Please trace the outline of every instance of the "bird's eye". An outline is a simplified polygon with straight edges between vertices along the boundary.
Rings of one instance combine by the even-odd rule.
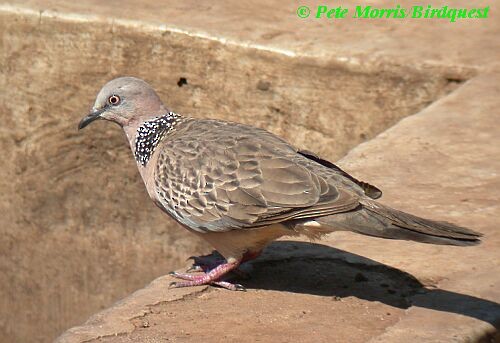
[[[114,106],[118,105],[119,104],[121,100],[119,96],[117,95],[111,95],[108,99],[109,104],[110,104]]]

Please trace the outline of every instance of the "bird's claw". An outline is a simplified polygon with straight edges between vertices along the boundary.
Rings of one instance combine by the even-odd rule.
[[[241,291],[246,292],[247,290],[243,285],[239,284],[234,284],[235,290],[237,291]]]
[[[193,265],[186,270],[187,273],[202,272],[204,271],[202,267],[198,265],[193,264]]]
[[[190,260],[196,261],[197,256],[196,258],[196,256],[191,256],[187,258],[186,261],[186,262]]]
[[[185,271],[189,273],[194,272],[207,272],[226,262],[226,261],[218,252],[214,251],[210,254],[201,256],[192,256],[188,257],[186,261],[192,260],[192,266]]]
[[[234,284],[229,282],[223,281],[215,281],[210,284],[212,284],[217,286],[223,288],[233,291],[242,291],[246,292],[247,291],[245,287],[240,284]]]

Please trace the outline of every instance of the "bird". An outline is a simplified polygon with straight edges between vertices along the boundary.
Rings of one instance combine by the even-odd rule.
[[[426,219],[394,209],[377,201],[383,195],[379,188],[355,178],[333,163],[310,151],[298,149],[283,139],[264,129],[238,123],[214,119],[201,119],[178,114],[168,109],[152,87],[145,81],[134,77],[127,76],[112,79],[100,90],[90,113],[79,122],[79,130],[100,119],[116,123],[121,126],[128,140],[139,171],[149,196],[158,207],[188,230],[211,244],[219,254],[215,261],[204,256],[195,259],[194,269],[202,273],[170,273],[180,281],[171,283],[172,288],[206,285],[213,285],[232,290],[246,290],[242,285],[225,281],[225,276],[246,261],[256,258],[269,243],[283,236],[305,236],[314,240],[334,231],[350,231],[371,236],[445,245],[470,246],[480,243],[481,233],[446,222]]]

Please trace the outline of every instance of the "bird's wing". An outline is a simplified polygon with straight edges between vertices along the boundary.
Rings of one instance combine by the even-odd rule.
[[[237,228],[251,228],[264,226],[292,219],[312,218],[351,210],[359,205],[358,196],[346,188],[329,183],[326,179],[300,163],[297,159],[303,158],[287,143],[266,131],[242,125],[215,121],[196,122],[190,124],[186,130],[163,142],[158,158],[155,175],[155,182],[158,199],[164,209],[186,225],[198,231],[224,231]]]
[[[369,197],[373,199],[379,199],[382,195],[382,191],[375,186],[363,181],[358,180],[349,174],[333,163],[320,157],[312,152],[305,150],[299,150],[298,153],[307,158],[326,167],[330,169],[334,172],[348,179],[356,184],[363,189],[364,193]]]

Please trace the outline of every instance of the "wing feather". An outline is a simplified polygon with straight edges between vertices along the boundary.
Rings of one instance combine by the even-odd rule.
[[[221,125],[209,120],[197,120],[189,123],[183,128],[178,128],[176,134],[161,142],[155,173],[155,184],[158,201],[167,212],[187,226],[198,231],[225,231],[235,229],[247,229],[259,227],[294,219],[312,218],[352,210],[359,205],[358,196],[345,189],[341,189],[316,172],[306,163],[297,159],[298,154],[292,146],[266,131],[238,124],[228,123]]]

